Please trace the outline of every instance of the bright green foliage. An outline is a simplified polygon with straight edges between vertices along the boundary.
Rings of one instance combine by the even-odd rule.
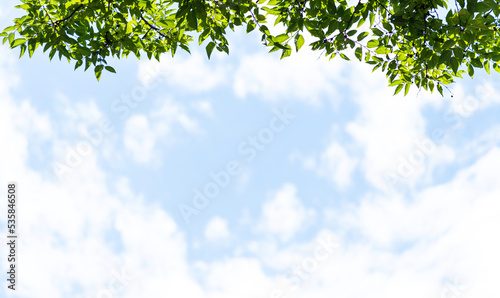
[[[199,0],[119,0],[21,0],[24,4],[16,6],[26,12],[24,16],[14,20],[14,25],[7,28],[0,34],[11,47],[20,47],[21,57],[28,50],[30,57],[40,45],[51,59],[55,55],[76,61],[75,68],[94,66],[95,75],[99,80],[102,70],[115,71],[105,62],[108,56],[121,58],[132,53],[139,58],[142,53],[159,60],[162,53],[169,52],[173,55],[179,47],[189,52],[189,43],[196,37],[200,45],[205,42],[206,51],[209,58],[214,49],[229,53],[228,41],[225,37],[227,28],[233,30],[237,26],[245,26],[247,33],[257,29],[262,35],[262,43],[270,48],[270,52],[281,51],[281,58],[291,55],[293,47],[298,51],[305,43],[304,36],[312,36],[310,46],[331,58],[338,56],[346,60],[354,57],[384,71],[388,78],[390,86],[396,86],[395,94],[404,90],[406,95],[412,85],[432,91],[435,87],[442,94],[443,86],[452,82],[464,72],[473,77],[475,68],[484,68],[489,73],[491,67],[500,72],[500,35],[499,30],[500,0],[458,0],[454,1],[434,0],[364,0],[360,1],[330,0],[286,0],[252,1],[241,0],[223,1]],[[267,25],[271,20],[280,32],[272,34]]]

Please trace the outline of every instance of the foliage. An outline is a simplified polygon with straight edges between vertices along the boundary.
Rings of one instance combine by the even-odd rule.
[[[396,86],[395,94],[404,89],[406,94],[412,85],[432,91],[436,88],[442,94],[444,86],[453,82],[455,78],[466,72],[472,77],[476,68],[484,68],[489,74],[491,66],[500,73],[499,0],[457,0],[450,3],[444,0],[367,0],[357,1],[335,0],[273,0],[265,1],[231,0],[227,1],[197,0],[22,0],[23,4],[15,7],[25,10],[25,15],[14,20],[14,25],[7,28],[0,34],[12,48],[19,47],[22,55],[27,51],[30,57],[39,46],[52,57],[57,53],[60,59],[64,57],[69,61],[75,60],[75,69],[83,65],[86,71],[92,65],[98,80],[103,69],[114,72],[113,68],[107,65],[106,57],[127,57],[131,52],[140,59],[141,53],[159,60],[162,53],[169,52],[174,55],[179,48],[189,52],[190,42],[196,39],[200,45],[204,44],[209,58],[214,50],[229,53],[229,47],[225,32],[238,26],[245,26],[247,33],[257,29],[262,35],[262,43],[271,48],[270,52],[281,51],[281,58],[291,55],[293,49],[298,51],[304,44],[306,35],[313,50],[318,50],[331,58],[337,56],[350,61],[349,56],[372,65],[374,70],[380,69],[386,73],[390,86]],[[277,34],[271,34],[267,21],[274,23]]]

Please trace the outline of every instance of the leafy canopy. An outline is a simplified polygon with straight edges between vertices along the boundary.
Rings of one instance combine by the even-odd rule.
[[[227,1],[199,0],[22,0],[23,4],[15,7],[24,10],[25,15],[14,20],[14,24],[2,31],[3,43],[8,42],[11,48],[19,47],[21,57],[27,50],[30,57],[40,45],[51,59],[57,53],[60,60],[63,56],[70,62],[75,60],[75,69],[83,65],[86,71],[90,66],[94,66],[95,76],[99,79],[103,69],[115,72],[105,59],[109,57],[127,57],[131,52],[140,59],[141,53],[159,60],[162,53],[169,52],[174,55],[179,48],[189,52],[190,43],[196,38],[199,45],[204,44],[209,58],[214,50],[229,53],[228,41],[225,36],[228,28],[232,30],[237,26],[245,26],[247,33],[257,29],[262,35],[262,43],[270,48],[270,52],[281,51],[281,58],[291,55],[293,49],[298,50],[305,44],[304,36],[310,36],[312,49],[320,51],[330,58],[338,56],[346,60],[357,58],[386,73],[390,86],[396,86],[395,95],[404,88],[406,96],[411,85],[431,91],[435,88],[442,94],[444,86],[453,82],[455,78],[466,72],[472,77],[476,68],[484,68],[489,74],[491,66],[500,73],[499,0],[457,0],[448,2],[444,0],[365,0],[356,1],[336,0],[271,0],[267,1],[231,0]],[[274,22],[276,34],[272,34],[268,26],[269,21]]]

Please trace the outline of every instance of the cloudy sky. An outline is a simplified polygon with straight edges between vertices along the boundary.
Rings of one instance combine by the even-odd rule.
[[[478,70],[476,78],[459,80],[442,96],[412,89],[407,97],[393,96],[394,88],[388,88],[384,75],[361,63],[322,59],[318,53],[305,50],[281,61],[260,44],[258,34],[230,33],[231,55],[216,53],[209,62],[202,48],[193,47],[192,56],[181,52],[173,59],[166,54],[160,63],[132,58],[112,62],[118,74],[105,73],[97,83],[92,72],[73,71],[73,65],[49,58],[38,50],[33,58],[18,59],[19,51],[0,46],[0,186],[5,199],[8,181],[18,182],[18,287],[15,292],[7,289],[5,273],[0,297],[108,297],[271,298],[288,297],[459,298],[496,296],[500,274],[500,169],[500,74],[489,76]],[[0,5],[0,26],[5,28],[16,14],[13,0]],[[2,239],[6,239],[6,198],[0,206]],[[7,246],[0,246],[2,272],[7,272]]]

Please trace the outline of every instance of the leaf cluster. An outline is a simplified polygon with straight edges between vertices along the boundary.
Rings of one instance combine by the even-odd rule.
[[[19,47],[21,57],[27,50],[30,58],[38,47],[43,47],[43,52],[48,52],[51,60],[55,54],[75,63],[75,69],[84,65],[85,71],[92,65],[98,80],[103,70],[116,71],[105,61],[109,57],[125,58],[131,53],[140,58],[142,54],[159,61],[161,54],[168,52],[173,56],[179,47],[189,53],[190,45],[196,38],[199,45],[204,44],[209,59],[215,49],[221,52],[230,53],[225,31],[244,25],[247,33],[258,30],[262,37],[260,41],[272,51],[280,51],[283,59],[302,48],[307,35],[311,49],[320,51],[330,59],[338,56],[346,60],[354,58],[374,66],[373,70],[381,69],[386,75],[390,86],[395,86],[395,95],[404,89],[405,96],[412,85],[432,92],[435,88],[443,95],[443,88],[465,73],[473,77],[476,68],[483,68],[489,73],[491,68],[500,72],[500,49],[499,26],[500,0],[457,0],[452,3],[444,0],[366,0],[357,2],[342,0],[270,0],[260,1],[238,0],[221,1],[199,0],[120,0],[22,0],[23,4],[16,7],[25,11],[25,15],[15,19],[13,25],[4,29],[0,35],[12,48]],[[272,34],[267,23],[271,21],[277,33]]]

